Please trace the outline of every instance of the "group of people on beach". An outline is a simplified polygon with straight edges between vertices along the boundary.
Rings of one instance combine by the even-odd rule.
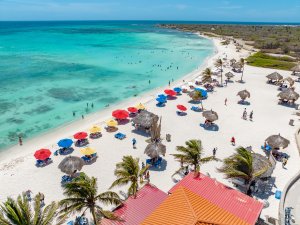
[[[242,119],[247,120],[248,114],[246,108],[245,108],[243,112]],[[253,110],[252,110],[249,115],[249,120],[252,121],[253,121]]]

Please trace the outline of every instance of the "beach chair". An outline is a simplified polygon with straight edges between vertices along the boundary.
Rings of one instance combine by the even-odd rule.
[[[63,175],[61,179],[61,184],[64,185],[67,183],[71,182],[73,178],[67,175]]]
[[[46,165],[46,162],[43,160],[37,160],[36,163],[37,168],[38,167],[42,167]]]
[[[191,110],[196,112],[200,112],[202,110],[197,106],[193,106],[192,105]]]
[[[275,194],[275,198],[278,199],[282,198],[281,197],[281,194],[282,192],[278,190],[276,190]]]
[[[118,140],[122,140],[127,137],[126,136],[126,135],[122,133],[118,132],[120,133],[115,134],[115,138],[120,139]]]
[[[74,225],[74,222],[73,221],[69,221],[68,223],[67,221],[67,225]]]

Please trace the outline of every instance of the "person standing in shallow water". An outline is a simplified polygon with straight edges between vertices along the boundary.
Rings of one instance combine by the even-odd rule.
[[[19,145],[22,146],[22,138],[20,134],[18,138],[19,142]]]
[[[94,106],[93,102],[92,104],[91,102],[91,108],[95,107]]]
[[[84,115],[82,115],[82,119],[84,119]]]
[[[75,111],[73,111],[73,117],[75,117]]]

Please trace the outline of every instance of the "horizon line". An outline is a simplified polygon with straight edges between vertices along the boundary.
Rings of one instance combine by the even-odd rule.
[[[268,24],[283,24],[281,25],[287,24],[291,24],[300,25],[300,22],[289,22],[275,21],[277,22],[271,21],[264,21],[266,22],[258,21],[229,21],[223,20],[225,21],[219,20],[164,20],[160,20],[154,19],[156,20],[150,19],[130,19],[126,20],[114,19],[93,19],[87,20],[85,19],[81,20],[77,19],[59,20],[50,20],[44,19],[46,20],[0,20],[0,22],[102,22],[100,21],[107,22],[117,22],[136,21],[141,22],[146,21],[151,22],[149,21],[156,22],[188,22],[217,23],[249,23]]]

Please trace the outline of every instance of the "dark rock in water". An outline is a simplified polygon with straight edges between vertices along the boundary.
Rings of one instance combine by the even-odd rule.
[[[3,114],[9,111],[14,107],[15,107],[15,104],[9,102],[4,100],[0,100],[0,113]]]
[[[69,88],[52,88],[48,90],[48,95],[53,98],[65,101],[78,101],[80,100],[77,95],[76,96],[75,90],[73,90]]]
[[[9,118],[5,121],[8,123],[11,123],[20,124],[24,123],[24,120],[22,119],[13,118]]]
[[[53,108],[47,105],[42,105],[40,106],[33,111],[37,114],[42,114],[50,111],[54,109]]]
[[[23,112],[25,113],[23,114],[30,115],[34,115],[43,114],[52,110],[53,110],[53,108],[47,105],[42,105],[40,106],[36,107],[38,108],[33,109],[30,111]]]

